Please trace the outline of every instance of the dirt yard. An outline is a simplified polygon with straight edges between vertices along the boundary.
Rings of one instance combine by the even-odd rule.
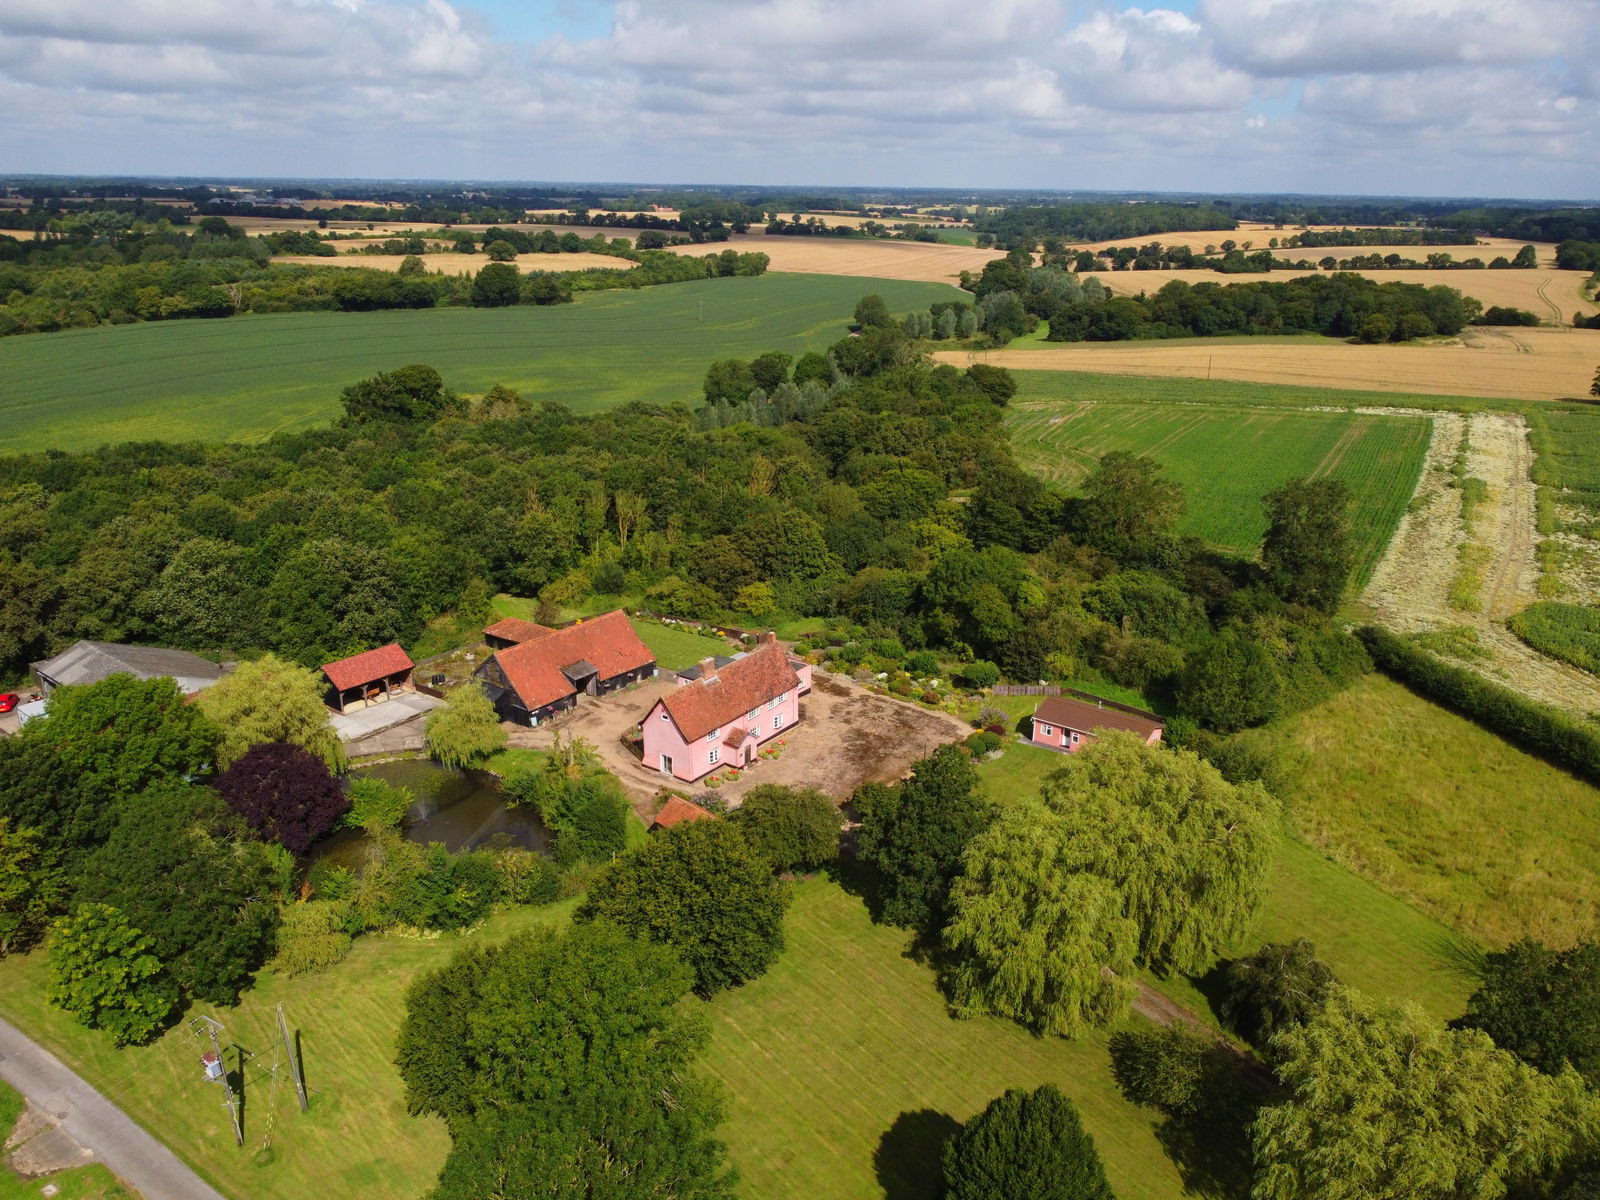
[[[1183,339],[1010,349],[975,353],[951,351],[934,353],[933,359],[963,367],[977,361],[1018,370],[1054,370],[1139,376],[1202,378],[1390,392],[1546,400],[1586,395],[1600,352],[1600,331],[1538,327],[1509,329],[1471,328],[1449,342],[1409,345],[1357,345],[1331,339],[1260,340],[1248,339]]]
[[[801,699],[801,721],[785,735],[786,749],[778,759],[761,759],[743,771],[740,779],[715,793],[735,806],[750,788],[764,784],[814,787],[843,802],[864,782],[902,779],[910,765],[942,744],[964,737],[971,729],[959,719],[864,690],[853,682],[817,669],[812,691]],[[667,785],[697,795],[703,787],[674,780],[646,767],[621,739],[641,722],[658,699],[677,687],[671,679],[658,679],[606,698],[581,698],[578,707],[551,724],[534,730],[507,725],[513,747],[550,748],[557,732],[575,735],[597,746],[606,767],[621,779],[640,815],[647,820],[654,816],[656,791]]]

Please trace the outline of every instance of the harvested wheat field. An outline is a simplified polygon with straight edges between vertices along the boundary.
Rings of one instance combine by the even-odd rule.
[[[1567,326],[1575,312],[1589,314],[1597,311],[1597,305],[1583,296],[1582,286],[1590,276],[1588,272],[1559,270],[1550,266],[1531,269],[1471,270],[1387,270],[1356,272],[1379,283],[1393,282],[1452,287],[1488,306],[1510,306],[1533,312],[1544,321]],[[1324,272],[1318,271],[1275,271],[1268,274],[1227,275],[1207,269],[1099,273],[1094,275],[1116,294],[1152,293],[1175,278],[1192,284],[1205,282],[1221,284],[1262,281],[1280,281]]]
[[[1184,339],[1061,346],[1035,342],[1034,347],[980,352],[939,352],[932,357],[964,367],[975,360],[1011,368],[1168,377],[1206,378],[1404,393],[1545,400],[1586,395],[1600,356],[1600,331],[1555,328],[1471,329],[1448,341],[1403,345],[1356,345],[1333,339],[1306,337],[1275,339]]]
[[[1252,251],[1268,249],[1271,238],[1284,239],[1305,231],[1296,226],[1279,227],[1258,223],[1242,223],[1236,230],[1172,232],[1094,242],[1072,243],[1074,249],[1103,249],[1127,246],[1136,247],[1155,242],[1170,246],[1185,245],[1200,253],[1208,246],[1220,249],[1221,242],[1232,239],[1242,247],[1248,242]],[[1385,254],[1396,253],[1408,258],[1423,259],[1428,253],[1447,252],[1457,259],[1480,257],[1486,262],[1499,255],[1511,258],[1528,242],[1500,237],[1479,237],[1476,245],[1423,246],[1419,245],[1383,245],[1291,248],[1276,250],[1278,256],[1294,260],[1303,257],[1315,260],[1328,255],[1345,258],[1373,253]],[[1536,247],[1540,264],[1553,267],[1555,251],[1553,243],[1533,243]],[[1388,227],[1334,226],[1309,226],[1315,232]]]
[[[611,256],[579,252],[580,253],[521,254],[513,264],[524,273],[539,271],[562,272],[593,268],[616,269],[632,269],[636,264],[630,260]],[[397,270],[407,255],[391,255],[356,254],[333,257],[311,256],[282,256],[273,258],[273,262],[319,266]],[[491,261],[482,255],[470,255],[453,252],[441,252],[420,255],[426,270],[452,275],[474,275]]]
[[[669,247],[673,251],[697,256],[730,247],[741,252],[761,252],[770,256],[770,270],[780,272],[954,283],[962,270],[980,272],[985,264],[998,256],[995,251],[947,244],[892,241],[864,238],[820,238],[756,235],[744,235],[720,243]]]

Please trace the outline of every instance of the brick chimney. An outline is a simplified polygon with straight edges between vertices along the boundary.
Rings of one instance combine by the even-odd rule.
[[[700,681],[707,684],[715,682],[717,678],[715,657],[706,657],[699,662]]]

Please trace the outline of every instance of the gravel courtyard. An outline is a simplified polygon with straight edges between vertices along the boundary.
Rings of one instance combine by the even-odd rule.
[[[971,729],[957,718],[865,690],[854,682],[817,669],[812,691],[801,700],[801,721],[785,734],[786,749],[778,759],[759,759],[735,782],[722,785],[717,794],[735,805],[750,788],[764,784],[814,787],[843,802],[864,782],[900,780],[911,765],[942,744],[963,738]],[[661,678],[604,698],[581,697],[578,707],[539,730],[507,725],[513,747],[550,748],[557,732],[575,735],[597,746],[605,765],[621,779],[642,818],[654,816],[656,791],[667,785],[696,795],[703,787],[676,781],[644,766],[622,738],[645,718],[658,699],[676,688],[674,680]]]

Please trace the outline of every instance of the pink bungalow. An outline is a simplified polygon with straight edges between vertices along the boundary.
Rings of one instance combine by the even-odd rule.
[[[1062,697],[1048,697],[1038,705],[1032,719],[1032,740],[1038,744],[1070,753],[1076,752],[1103,731],[1125,731],[1134,733],[1150,745],[1162,740],[1164,725],[1157,716],[1132,707],[1094,698]]]
[[[644,765],[690,783],[723,766],[743,766],[753,761],[760,745],[787,732],[799,719],[800,678],[784,650],[769,631],[757,649],[719,667],[714,659],[702,660],[697,677],[659,700],[643,720]]]

